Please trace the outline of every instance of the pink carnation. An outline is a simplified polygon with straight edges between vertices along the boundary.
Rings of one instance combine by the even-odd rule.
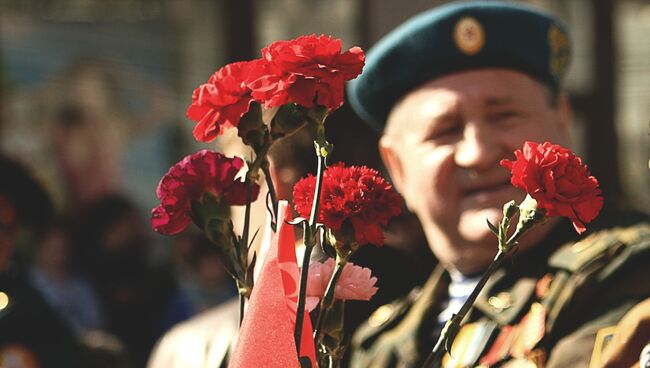
[[[344,267],[339,279],[335,287],[334,298],[344,300],[364,300],[368,301],[379,290],[375,286],[378,278],[371,276],[371,269],[348,263]],[[307,288],[307,296],[321,298],[324,296],[335,266],[335,259],[329,258],[325,263],[316,262],[310,263]]]

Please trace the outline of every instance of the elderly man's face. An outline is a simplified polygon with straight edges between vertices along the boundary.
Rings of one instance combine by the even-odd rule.
[[[496,240],[486,225],[486,218],[496,224],[501,218],[503,204],[512,199],[520,201],[525,194],[510,185],[508,171],[498,164],[502,158],[513,158],[513,151],[522,146],[525,140],[548,141],[567,146],[569,142],[568,128],[570,117],[568,103],[562,98],[555,102],[544,86],[526,75],[506,69],[482,69],[452,74],[436,79],[409,93],[394,108],[390,115],[386,132],[380,143],[381,152],[397,188],[404,196],[409,207],[420,219],[432,250],[441,262],[464,273],[480,272],[496,254]],[[522,240],[534,245],[552,226],[546,226]]]

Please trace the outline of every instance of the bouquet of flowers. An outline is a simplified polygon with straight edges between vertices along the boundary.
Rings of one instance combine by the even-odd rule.
[[[221,68],[193,92],[192,102],[187,111],[188,118],[196,122],[194,137],[201,142],[211,142],[227,129],[236,129],[238,135],[254,154],[252,160],[226,156],[218,152],[203,150],[188,156],[172,167],[160,182],[156,193],[162,204],[152,210],[152,227],[158,232],[170,235],[181,232],[192,222],[198,226],[219,250],[228,271],[236,282],[240,297],[241,332],[230,366],[267,365],[271,357],[277,366],[336,366],[343,355],[343,308],[345,300],[369,300],[377,290],[370,270],[349,263],[350,256],[362,245],[383,245],[382,226],[401,211],[402,200],[389,183],[375,170],[365,167],[348,167],[341,163],[329,166],[327,160],[334,146],[325,140],[325,119],[344,102],[344,82],[356,77],[362,71],[365,55],[358,46],[342,52],[341,40],[326,36],[311,35],[274,43],[262,49],[262,57],[256,60],[232,63]],[[277,200],[271,176],[268,152],[272,145],[301,129],[309,129],[314,135],[315,154],[318,158],[318,172],[298,182],[294,188],[294,207],[300,217],[293,218],[286,202]],[[262,176],[268,187],[267,205],[275,235],[258,280],[252,280],[256,256],[251,254],[250,218],[251,202],[257,199]],[[243,228],[238,236],[234,230],[230,206],[245,206]],[[295,251],[294,226],[301,227],[305,249],[299,268]],[[328,259],[309,264],[314,246],[321,246]],[[313,328],[309,311],[316,313]]]
[[[170,235],[182,232],[192,222],[202,230],[218,249],[239,290],[240,304],[240,335],[230,363],[230,367],[270,366],[285,367],[338,367],[344,352],[343,315],[345,300],[369,300],[377,290],[370,270],[349,263],[351,255],[363,245],[383,245],[382,227],[402,210],[402,199],[375,169],[327,163],[334,146],[325,140],[326,118],[344,103],[344,83],[360,74],[364,64],[364,53],[358,46],[342,52],[341,41],[328,36],[311,35],[273,43],[262,49],[260,59],[229,64],[218,70],[193,92],[187,116],[196,123],[193,136],[200,142],[211,142],[227,129],[233,129],[253,153],[250,161],[207,150],[189,155],[170,169],[160,182],[156,192],[161,204],[152,210],[152,227],[158,232]],[[602,205],[597,183],[577,157],[564,148],[547,143],[527,142],[523,150],[516,152],[517,161],[503,161],[502,165],[513,172],[512,183],[530,193],[519,206],[513,201],[504,205],[504,217],[499,225],[488,224],[498,238],[498,252],[492,264],[466,304],[448,323],[427,364],[434,364],[450,346],[464,316],[489,275],[496,269],[524,233],[548,216],[559,215],[570,217],[579,233],[596,216]],[[313,133],[318,172],[299,181],[293,189],[293,205],[298,217],[294,217],[287,201],[278,201],[271,176],[268,153],[271,146],[302,128]],[[253,280],[253,268],[258,258],[251,252],[250,205],[260,194],[260,180],[265,180],[268,188],[266,199],[274,235],[258,278]],[[237,234],[232,221],[231,206],[245,206],[243,228]],[[297,262],[294,227],[301,228],[304,247],[301,265]],[[327,259],[310,263],[312,250],[319,245]],[[515,231],[509,231],[510,223],[519,214]]]

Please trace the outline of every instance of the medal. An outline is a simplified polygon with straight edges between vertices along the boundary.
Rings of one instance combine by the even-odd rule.
[[[546,361],[546,352],[542,349],[533,349],[526,358],[516,358],[504,363],[502,367],[507,368],[544,368]]]
[[[601,362],[603,355],[603,353],[608,345],[611,343],[616,332],[616,326],[612,326],[604,328],[597,331],[595,342],[590,361],[589,367],[592,368],[598,367],[604,362]]]
[[[519,332],[510,351],[511,355],[516,358],[524,358],[529,354],[544,335],[545,328],[546,310],[541,304],[536,302],[532,304],[529,312],[524,316],[519,325]]]
[[[527,359],[523,358],[518,358],[511,360],[503,364],[501,367],[506,368],[538,368],[538,366],[533,362]]]
[[[460,330],[453,342],[450,352],[445,355],[442,366],[445,368],[458,368],[462,367],[461,362],[466,350],[469,346],[478,327],[476,323],[465,323]]]
[[[480,360],[481,365],[491,366],[508,357],[510,349],[516,337],[518,330],[518,326],[504,326],[495,340],[487,354]]]
[[[547,273],[549,274],[544,275],[540,280],[538,280],[535,287],[536,295],[538,299],[542,299],[547,296],[550,290],[550,286],[553,280],[553,274]]]
[[[474,365],[487,345],[496,327],[496,323],[489,321],[479,321],[481,322],[467,323],[462,327],[452,345],[451,351],[451,355],[447,354],[443,360],[443,368],[460,368]]]

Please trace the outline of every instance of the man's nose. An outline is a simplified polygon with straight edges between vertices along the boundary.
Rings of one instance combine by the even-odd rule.
[[[455,162],[459,167],[477,170],[488,169],[497,164],[501,158],[501,150],[498,143],[497,133],[471,123],[465,125],[462,139],[457,144],[455,152]]]

